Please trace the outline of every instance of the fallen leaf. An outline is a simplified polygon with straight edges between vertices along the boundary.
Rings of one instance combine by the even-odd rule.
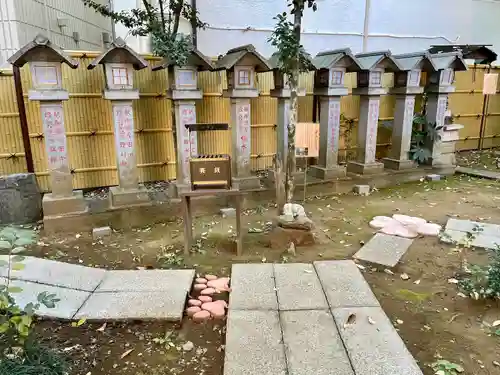
[[[376,323],[371,317],[368,317],[368,322],[373,325]]]
[[[400,278],[403,280],[408,280],[410,278],[409,275],[408,275],[405,273],[404,273],[400,275]]]
[[[76,239],[79,239],[81,237],[81,233],[80,235],[79,233],[75,235]]]
[[[492,323],[492,327],[500,326],[500,320],[497,320]]]
[[[309,273],[309,274],[313,272],[314,271],[308,270],[304,270],[305,273]]]
[[[392,271],[388,269],[384,269],[384,271],[385,273],[390,275],[394,275],[394,271],[393,273]]]
[[[99,332],[104,332],[107,326],[107,325],[106,321],[101,327],[96,330]]]
[[[404,321],[400,319],[398,319],[397,318],[396,323],[400,325],[404,323]]]
[[[496,361],[491,362],[494,363],[492,364],[498,367],[500,367],[500,362]]]
[[[131,353],[134,349],[130,349],[126,351],[120,356],[120,359],[123,359]]]
[[[448,283],[453,284],[458,284],[459,282],[458,280],[454,278],[450,278],[449,280],[448,278]]]
[[[418,281],[417,279],[414,283],[414,284],[419,285],[421,281],[420,278]]]
[[[356,319],[356,315],[353,313],[351,313],[348,317],[347,321],[345,322],[344,327],[345,328],[349,325],[351,325],[355,323]]]
[[[362,265],[358,264],[355,265],[359,268],[359,269],[364,270],[367,268]]]

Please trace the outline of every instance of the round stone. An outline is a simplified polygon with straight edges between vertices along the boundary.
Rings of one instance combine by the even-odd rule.
[[[195,299],[192,299],[188,300],[188,305],[191,306],[201,306],[202,302],[202,301]]]
[[[202,295],[198,297],[198,300],[202,303],[212,302],[212,297],[208,296]]]
[[[194,315],[203,310],[200,307],[196,306],[192,306],[188,308],[187,308],[186,312],[189,317],[193,317]]]
[[[209,281],[214,280],[216,280],[218,277],[214,275],[207,274],[206,276],[205,274],[205,279]]]
[[[216,290],[213,288],[208,288],[201,290],[201,295],[206,295],[210,296],[216,293]]]
[[[200,284],[207,284],[207,279],[203,278],[196,278],[195,281],[195,283]]]
[[[203,311],[196,312],[192,317],[194,322],[204,322],[210,319],[211,315],[210,312],[209,312],[205,310],[201,310]]]
[[[193,286],[193,290],[196,291],[201,291],[207,288],[207,285],[203,284],[196,284]]]

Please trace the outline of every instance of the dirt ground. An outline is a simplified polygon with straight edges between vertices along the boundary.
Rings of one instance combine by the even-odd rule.
[[[316,246],[297,248],[297,256],[292,256],[283,249],[269,249],[269,230],[276,211],[273,204],[266,204],[246,212],[243,221],[249,231],[244,237],[244,255],[237,258],[231,237],[235,227],[234,219],[217,216],[205,216],[195,220],[198,245],[189,257],[182,256],[183,243],[182,222],[160,224],[125,233],[115,232],[110,239],[94,242],[90,233],[81,233],[67,237],[41,237],[37,246],[30,251],[32,255],[87,265],[115,269],[195,267],[200,274],[207,272],[229,276],[231,263],[240,262],[309,262],[320,259],[349,259],[374,233],[367,223],[374,215],[390,215],[397,213],[419,216],[444,225],[449,217],[455,217],[500,224],[500,183],[457,176],[446,181],[415,183],[375,192],[366,198],[350,194],[311,198],[305,204],[305,208],[315,223]],[[494,336],[487,324],[500,319],[500,302],[478,302],[458,296],[457,286],[447,281],[456,276],[460,266],[459,256],[450,245],[443,244],[436,238],[418,238],[392,274],[385,273],[383,268],[366,265],[365,276],[390,319],[404,321],[395,325],[426,375],[433,373],[428,365],[439,357],[463,365],[466,374],[483,375],[500,374],[500,337]],[[66,350],[73,365],[74,375],[111,374],[135,375],[194,374],[221,375],[223,363],[224,326],[198,326],[187,321],[181,326],[153,323],[108,324],[103,333],[97,330],[101,325],[89,324],[76,328],[67,323],[42,322],[36,330],[53,345]],[[472,250],[467,257],[471,263],[486,264],[489,255],[483,250]],[[195,343],[192,351],[184,352],[181,347],[187,340]],[[401,273],[406,273],[411,279],[401,280]],[[123,359],[119,358],[130,349],[134,350]]]
[[[461,166],[468,167],[476,169],[488,170],[496,172],[500,172],[500,150],[496,149],[486,149],[488,150],[474,151],[464,151],[457,154],[457,164]]]

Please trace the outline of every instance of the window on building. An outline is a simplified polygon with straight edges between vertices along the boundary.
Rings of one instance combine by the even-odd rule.
[[[58,80],[57,68],[53,66],[36,66],[35,68],[35,72],[38,84],[42,86],[58,86],[59,83]]]
[[[238,84],[241,85],[250,85],[250,70],[243,69],[238,71]]]
[[[126,68],[113,68],[112,70],[113,84],[116,85],[122,86],[123,85],[127,85],[129,84],[128,79],[128,73]]]
[[[370,86],[379,86],[381,85],[381,81],[382,73],[377,71],[370,73]]]
[[[334,85],[343,85],[343,79],[344,75],[342,71],[333,71],[332,73],[332,77],[331,84]]]

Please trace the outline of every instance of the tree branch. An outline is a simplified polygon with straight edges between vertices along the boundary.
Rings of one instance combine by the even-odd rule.
[[[166,32],[166,23],[164,11],[164,7],[163,0],[159,0],[160,13],[161,17],[162,30],[165,32]]]

